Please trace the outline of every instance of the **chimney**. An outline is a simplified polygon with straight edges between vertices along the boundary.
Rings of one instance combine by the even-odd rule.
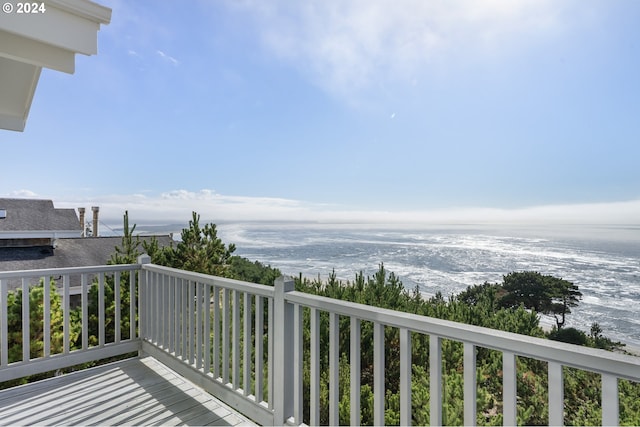
[[[94,237],[98,237],[98,219],[99,207],[95,206],[91,208],[93,212],[93,225],[92,236]]]
[[[85,226],[85,208],[83,207],[79,207],[78,210],[79,214],[79,218],[81,229],[81,237],[86,237]]]

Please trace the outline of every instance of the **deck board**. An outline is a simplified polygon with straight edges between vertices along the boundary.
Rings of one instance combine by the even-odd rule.
[[[137,358],[89,369],[38,382],[0,391],[0,426],[7,425],[256,425],[190,382],[181,377],[151,357]]]

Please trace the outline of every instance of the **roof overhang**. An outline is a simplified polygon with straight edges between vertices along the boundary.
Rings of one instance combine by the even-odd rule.
[[[111,18],[111,9],[87,0],[44,0],[44,12],[27,14],[17,13],[16,2],[9,1],[14,7],[12,13],[0,13],[0,128],[23,132],[42,67],[48,68],[71,74],[75,72],[75,54],[93,55],[97,53],[97,34],[101,25],[108,24]]]

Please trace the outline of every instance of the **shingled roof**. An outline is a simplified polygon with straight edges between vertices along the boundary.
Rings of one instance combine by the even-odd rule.
[[[0,210],[5,211],[6,215],[4,218],[0,218],[0,232],[7,231],[78,231],[79,234],[82,229],[78,218],[74,209],[65,209],[55,208],[52,200],[28,199],[0,198]]]
[[[106,265],[115,251],[115,246],[122,246],[122,237],[115,236],[113,237],[85,238],[66,238],[57,240],[55,249],[49,246],[17,248],[0,248],[0,271],[13,271],[39,269],[60,268]],[[149,241],[155,237],[161,247],[172,245],[174,239],[169,235],[140,236],[140,240]],[[13,289],[18,286],[18,282],[9,281],[9,288]]]

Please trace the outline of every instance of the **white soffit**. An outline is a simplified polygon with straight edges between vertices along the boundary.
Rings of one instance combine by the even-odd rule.
[[[112,10],[88,0],[44,0],[44,12],[34,13],[18,13],[17,1],[4,1],[13,5],[12,13],[0,12],[0,128],[18,131],[24,130],[34,93],[43,67],[72,74],[75,70],[75,54],[93,55],[97,53],[97,34],[101,25],[109,24]]]

